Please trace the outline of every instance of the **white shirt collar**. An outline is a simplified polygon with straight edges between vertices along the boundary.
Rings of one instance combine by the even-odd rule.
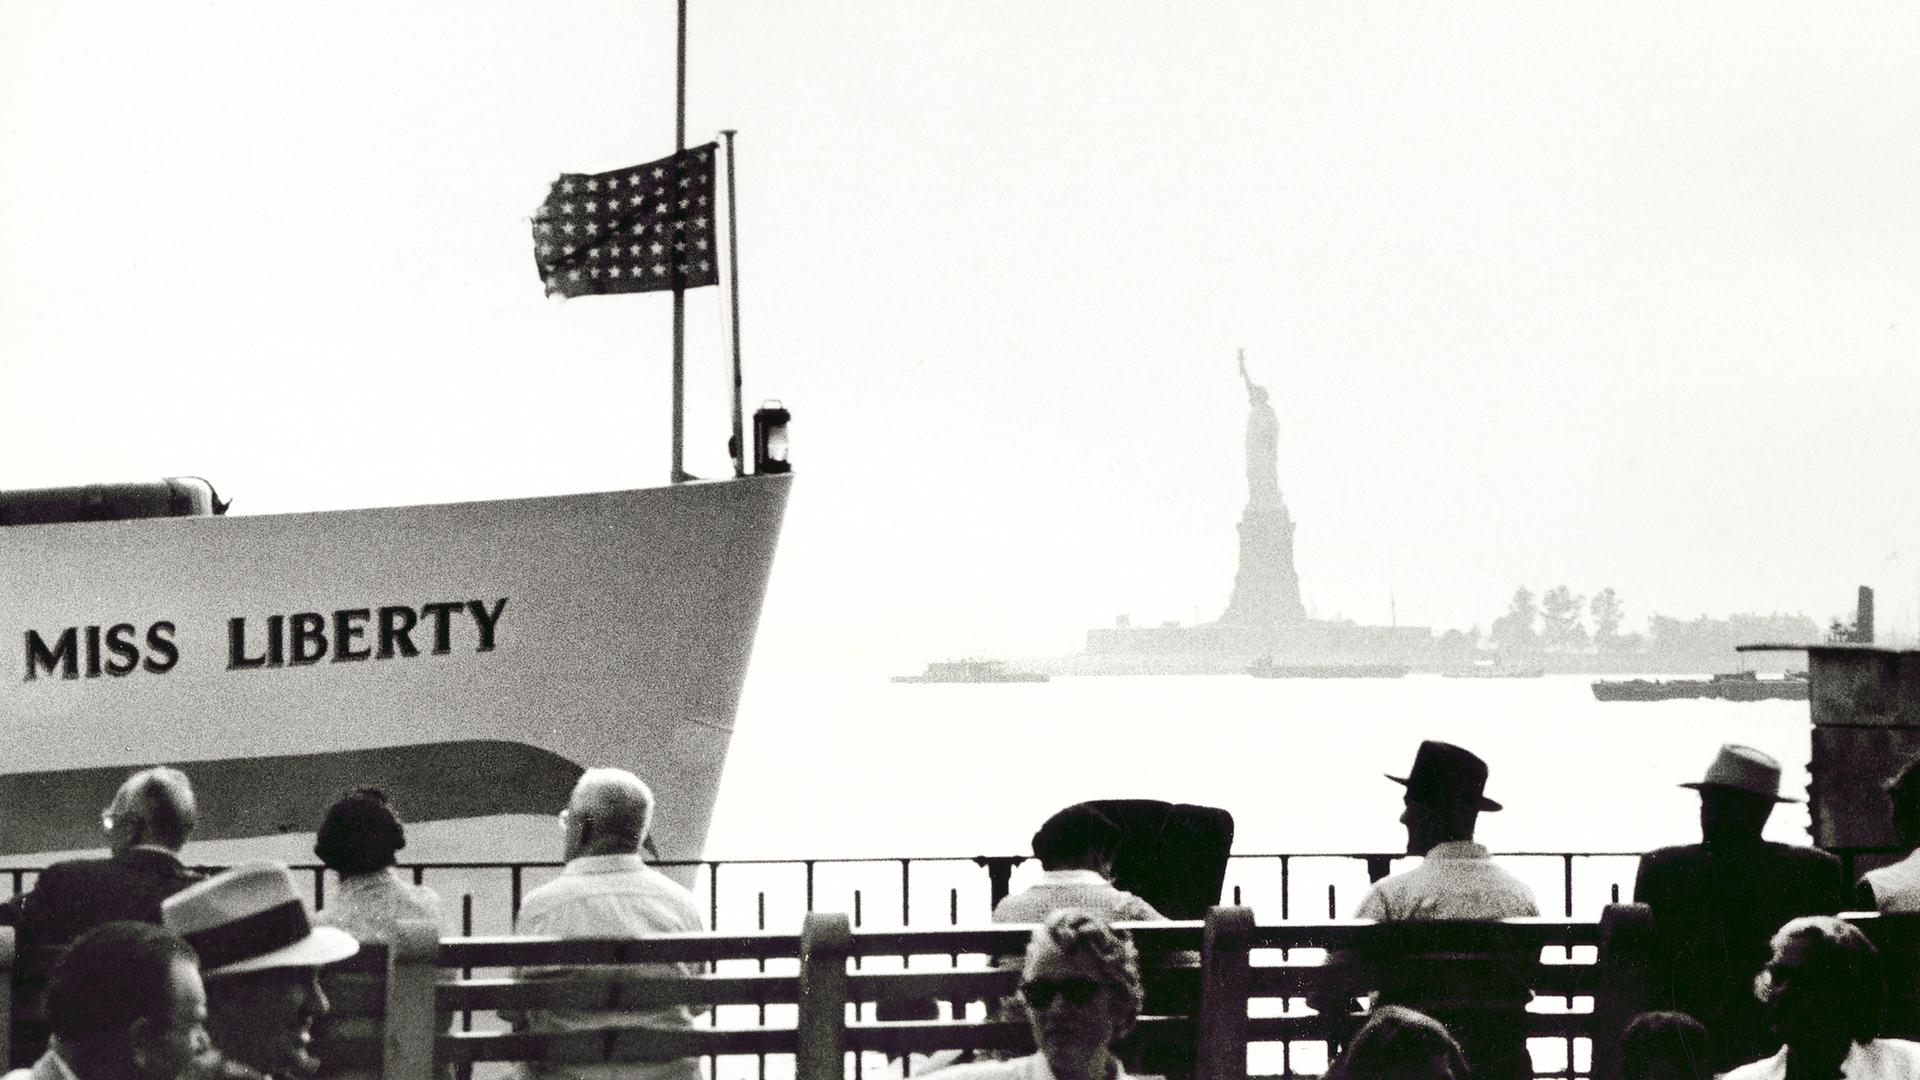
[[[602,854],[604,855],[579,856],[566,863],[563,873],[570,875],[608,873],[637,870],[645,867],[644,859],[637,854]]]
[[[1108,879],[1096,871],[1085,869],[1069,869],[1065,870],[1042,870],[1041,881],[1045,884],[1081,884],[1100,885],[1109,884]]]
[[[1429,850],[1425,857],[1429,859],[1484,860],[1489,858],[1489,850],[1482,845],[1472,841],[1453,841],[1438,844]]]

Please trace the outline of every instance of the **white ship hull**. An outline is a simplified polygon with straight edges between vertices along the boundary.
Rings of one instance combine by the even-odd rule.
[[[409,821],[503,820],[500,815],[552,815],[584,766],[620,765],[648,780],[660,798],[653,838],[662,859],[701,857],[791,481],[775,476],[632,491],[491,502],[252,517],[155,519],[0,528],[0,769],[0,856],[100,847],[98,813],[129,770],[152,763],[180,764],[197,780],[202,814],[196,842],[310,833],[327,803],[351,785],[382,786]],[[554,857],[554,851],[500,850],[498,858]]]

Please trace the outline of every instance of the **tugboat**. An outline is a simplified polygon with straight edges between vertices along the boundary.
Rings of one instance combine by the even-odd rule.
[[[959,660],[930,662],[921,675],[894,676],[891,681],[897,683],[1043,683],[1049,681],[1049,675],[1029,672],[1007,671],[1003,661],[983,659],[963,659]]]
[[[1807,700],[1809,696],[1809,680],[1804,672],[1790,672],[1780,679],[1763,679],[1751,671],[1712,675],[1710,679],[1596,681],[1592,685],[1593,695],[1599,701],[1651,701],[1690,698],[1704,698],[1734,701],[1784,700]]]

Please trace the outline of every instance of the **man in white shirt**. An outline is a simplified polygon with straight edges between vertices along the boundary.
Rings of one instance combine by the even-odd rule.
[[[1003,899],[991,912],[994,923],[1041,923],[1055,911],[1067,909],[1086,910],[1110,922],[1161,921],[1164,917],[1143,899],[1111,884],[1112,868],[1121,838],[1120,830],[1108,817],[1092,806],[1077,803],[1052,815],[1032,837],[1032,851],[1043,867],[1039,883]]]
[[[650,829],[655,799],[649,787],[630,772],[616,768],[589,769],[579,780],[561,817],[566,864],[560,876],[527,894],[516,917],[516,934],[585,938],[640,937],[650,933],[702,931],[706,928],[699,908],[690,891],[645,864],[639,853]],[[516,1025],[535,1032],[556,1032],[637,1023],[663,1027],[692,1027],[692,1012],[683,1006],[653,1010],[541,1010],[515,1018]],[[523,1067],[525,1080],[699,1080],[702,1071],[696,1058],[659,1063],[576,1066],[533,1064]],[[690,965],[677,966],[686,974],[697,973]]]
[[[1489,770],[1484,761],[1464,748],[1438,741],[1423,741],[1407,777],[1387,777],[1406,788],[1401,822],[1407,830],[1407,854],[1425,856],[1419,866],[1374,883],[1359,905],[1354,917],[1373,920],[1490,920],[1539,915],[1531,889],[1491,861],[1487,849],[1473,840],[1479,813],[1501,811],[1502,805],[1483,794]],[[1502,980],[1500,984],[1476,988],[1471,996],[1460,999],[1380,994],[1382,1004],[1403,1004],[1430,1014],[1448,1026],[1465,1051],[1476,1080],[1505,1080],[1533,1075],[1524,1035],[1524,1008],[1531,995],[1521,983]]]
[[[1833,916],[1808,916],[1789,921],[1771,940],[1773,955],[1757,979],[1754,992],[1764,1006],[1769,1023],[1786,1044],[1773,1056],[1738,1067],[1725,1075],[1724,1080],[1785,1080],[1788,1076],[1832,1078],[1836,1080],[1913,1080],[1920,1077],[1920,1043],[1877,1037],[1885,995],[1884,976],[1876,949],[1857,928]]]

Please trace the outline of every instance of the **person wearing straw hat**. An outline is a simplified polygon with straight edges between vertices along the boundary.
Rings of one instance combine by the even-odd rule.
[[[1796,800],[1780,795],[1781,767],[1774,758],[1749,746],[1723,744],[1701,780],[1680,785],[1699,792],[1701,843],[1657,849],[1642,856],[1632,896],[1650,908],[1658,938],[1655,1007],[1683,1011],[1701,1020],[1714,1037],[1716,1071],[1772,1053],[1780,1045],[1751,991],[1752,981],[1770,957],[1769,941],[1782,925],[1800,916],[1832,914],[1844,907],[1849,894],[1839,859],[1817,849],[1765,841],[1761,835],[1775,805]]]
[[[329,1009],[318,979],[319,967],[355,954],[360,946],[350,934],[330,926],[315,926],[297,891],[292,874],[284,865],[270,862],[246,863],[173,895],[162,906],[163,923],[192,946],[199,957],[207,993],[208,1025],[215,1047],[229,1060],[275,1080],[295,1080],[312,1074],[320,1064],[309,1051],[313,1026]]]
[[[1893,829],[1901,844],[1910,854],[1896,863],[1868,871],[1859,882],[1854,895],[1854,905],[1860,909],[1894,913],[1920,912],[1920,756],[1907,762],[1883,787],[1891,805]]]

